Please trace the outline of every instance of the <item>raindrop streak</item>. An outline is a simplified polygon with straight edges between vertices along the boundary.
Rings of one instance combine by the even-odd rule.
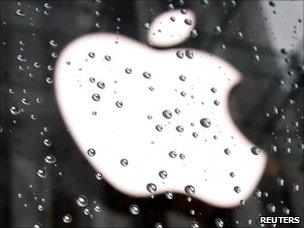
[[[139,205],[133,204],[129,207],[129,210],[132,215],[138,215],[140,211],[140,210],[138,206]]]

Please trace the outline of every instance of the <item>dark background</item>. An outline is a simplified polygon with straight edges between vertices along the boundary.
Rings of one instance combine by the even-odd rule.
[[[248,1],[151,1],[99,1],[51,1],[47,2],[41,1],[1,1],[1,122],[0,126],[1,148],[1,203],[1,227],[31,227],[35,224],[45,227],[155,227],[155,223],[161,223],[163,227],[189,227],[192,221],[197,221],[200,227],[214,227],[216,218],[222,219],[226,227],[256,227],[259,215],[300,216],[304,219],[303,208],[303,78],[303,2],[299,1],[288,2]],[[173,7],[177,9],[186,8],[193,10],[197,17],[196,29],[199,36],[190,38],[180,46],[194,48],[210,52],[232,63],[243,75],[243,82],[233,89],[230,96],[230,109],[233,119],[245,135],[269,154],[269,160],[262,180],[257,188],[262,192],[261,199],[253,195],[240,207],[225,210],[212,207],[194,199],[189,203],[185,196],[174,194],[174,200],[168,200],[163,194],[152,199],[137,199],[121,194],[109,186],[105,180],[97,180],[95,176],[96,172],[81,155],[66,129],[59,113],[54,97],[53,82],[53,68],[57,57],[66,44],[79,36],[93,32],[110,32],[123,34],[146,44],[147,29],[143,26],[158,15]],[[85,215],[82,208],[76,205],[75,199],[81,194],[85,195],[89,202],[90,215]],[[134,202],[140,207],[140,214],[136,216],[130,214],[128,207]],[[45,163],[45,156],[50,154],[56,156],[56,164]],[[65,214],[72,214],[72,222],[66,225],[62,219]],[[37,177],[37,169],[45,170],[48,175],[44,178]],[[94,212],[94,200],[102,206],[102,212]],[[223,32],[219,34],[214,33],[213,28],[217,25],[221,26]],[[277,210],[273,213],[268,209],[270,204],[274,204]],[[52,141],[50,147],[44,144],[45,139]],[[18,55],[23,55],[26,61],[17,60]],[[284,179],[284,185],[280,186],[278,177]],[[43,211],[38,210],[38,205],[42,205]],[[196,212],[193,216],[190,212],[191,208]],[[50,44],[51,39],[55,41],[55,46]],[[14,113],[15,106],[18,114]],[[257,61],[255,55],[261,59]],[[301,227],[295,225],[289,227]]]

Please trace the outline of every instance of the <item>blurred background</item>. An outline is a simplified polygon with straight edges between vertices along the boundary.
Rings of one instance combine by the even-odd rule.
[[[303,83],[304,79],[303,46],[303,1],[264,1],[158,0],[148,1],[89,0],[81,1],[1,1],[1,122],[0,126],[1,150],[1,178],[0,205],[1,227],[158,227],[258,227],[258,216],[301,216],[304,220],[303,189],[303,154],[304,150],[303,133]],[[189,39],[179,46],[194,48],[209,52],[221,57],[236,67],[243,74],[243,81],[233,89],[229,98],[231,115],[243,134],[269,154],[269,160],[261,182],[250,198],[238,207],[230,209],[219,209],[193,199],[189,201],[186,196],[175,194],[171,196],[160,195],[153,198],[139,199],[124,195],[112,188],[89,164],[81,155],[66,129],[58,110],[54,95],[53,80],[54,64],[62,49],[72,40],[82,35],[94,32],[108,32],[122,34],[146,44],[149,25],[156,16],[169,9],[193,9],[197,18],[196,26]],[[140,213],[135,215],[130,212],[129,207],[134,204],[139,207]],[[301,225],[289,225],[289,227],[301,227]]]

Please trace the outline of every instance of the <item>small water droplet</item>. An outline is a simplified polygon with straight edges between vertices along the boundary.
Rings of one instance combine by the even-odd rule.
[[[91,58],[95,58],[95,53],[93,52],[89,52],[88,56]]]
[[[83,207],[87,206],[88,202],[87,198],[85,198],[87,197],[83,195],[79,195],[76,200],[77,205],[81,207]]]
[[[163,117],[165,117],[167,119],[171,119],[172,117],[172,112],[171,111],[167,109],[168,110],[164,110],[162,113]]]
[[[123,102],[121,101],[116,101],[116,103],[115,103],[118,108],[122,108],[123,106]]]
[[[157,186],[155,184],[151,183],[147,184],[146,188],[148,192],[152,194],[156,192],[157,190]]]
[[[207,118],[202,118],[200,121],[200,123],[203,127],[208,128],[211,126],[211,121]]]
[[[121,159],[120,162],[120,164],[124,167],[128,166],[128,160],[126,159]]]
[[[176,158],[177,154],[175,151],[171,151],[170,150],[169,155],[171,158]]]
[[[47,175],[46,171],[42,169],[38,169],[37,172],[38,177],[43,178],[45,178]]]
[[[184,58],[184,54],[183,50],[180,50],[176,52],[176,56],[181,59]]]
[[[184,189],[185,193],[189,196],[190,196],[194,195],[195,191],[195,188],[191,185],[187,185]]]
[[[98,93],[94,93],[92,96],[92,99],[95,101],[99,101],[100,99],[100,95]]]
[[[140,211],[140,208],[137,206],[139,205],[133,204],[131,206],[130,204],[129,210],[132,215],[138,215]]]
[[[259,152],[261,152],[259,148],[254,146],[254,147],[251,148],[251,150],[252,154],[257,155],[261,153]]]
[[[53,164],[57,161],[56,160],[55,156],[51,155],[46,155],[44,160],[45,160],[46,163]]]
[[[155,129],[160,132],[164,129],[163,128],[162,125],[159,124],[155,126]]]
[[[163,170],[159,172],[159,176],[163,179],[166,179],[168,175],[166,171],[164,170]]]
[[[144,72],[143,75],[144,78],[149,79],[151,78],[151,73],[147,72]]]
[[[66,223],[71,223],[72,219],[72,216],[69,214],[65,214],[63,217],[63,222]]]
[[[239,186],[235,186],[234,189],[234,190],[236,193],[240,193],[241,191],[240,187]]]
[[[224,222],[221,218],[217,218],[216,217],[215,222],[216,227],[220,228],[224,227]]]
[[[87,150],[87,154],[91,157],[95,156],[96,152],[93,148],[91,148]]]

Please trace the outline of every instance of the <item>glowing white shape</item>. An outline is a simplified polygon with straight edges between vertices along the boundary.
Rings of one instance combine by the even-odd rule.
[[[185,41],[190,35],[190,33],[193,29],[195,25],[195,17],[194,13],[190,10],[186,10],[184,15],[180,10],[174,10],[163,13],[154,19],[152,23],[148,32],[148,41],[151,46],[158,47],[168,47],[172,46],[177,45]],[[187,24],[185,20],[191,21],[191,24]]]
[[[193,59],[185,57],[181,59],[176,56],[177,49],[165,50],[154,50],[124,36],[103,33],[83,36],[70,43],[61,53],[55,68],[55,91],[61,113],[71,135],[83,154],[96,170],[101,173],[108,182],[124,193],[136,196],[150,196],[145,187],[149,182],[158,185],[156,194],[168,191],[183,193],[185,186],[190,185],[195,187],[194,197],[219,207],[229,207],[237,205],[248,197],[255,188],[263,172],[267,156],[262,152],[258,155],[253,155],[251,151],[253,144],[246,139],[232,121],[228,108],[228,100],[230,89],[240,81],[240,73],[224,60],[198,50],[193,50]],[[184,154],[186,159],[170,158],[168,154],[172,150]],[[212,125],[206,129],[199,124],[201,118],[209,118]],[[173,114],[171,119],[163,118],[162,111],[170,109]],[[96,102],[90,97],[95,93],[100,93],[100,100]],[[96,152],[95,156],[89,156],[86,151],[93,147]],[[159,173],[163,169],[169,176],[165,179],[160,178]],[[99,89],[96,84],[99,80],[105,83],[105,89]],[[184,130],[181,134],[175,130],[178,125],[184,126]],[[151,72],[150,80],[142,76],[144,72]],[[124,158],[128,160],[128,166],[122,166],[120,162]],[[164,127],[160,133],[155,128],[158,123]],[[241,193],[234,192],[234,186],[240,186]],[[118,100],[124,103],[120,109],[115,104]],[[224,153],[224,148],[229,148],[231,152],[229,156]],[[182,111],[178,116],[174,112],[175,107]],[[198,139],[192,136],[193,130],[199,134]],[[220,100],[220,106],[214,105],[214,99]],[[89,51],[95,53],[94,59],[88,56]],[[179,79],[180,75],[186,75],[184,82]],[[210,90],[214,86],[218,91],[214,94]],[[180,95],[181,90],[188,93],[185,97]],[[111,56],[111,62],[105,59],[106,54]],[[229,172],[235,172],[235,177],[231,179]],[[126,74],[126,68],[132,69],[132,73]],[[90,76],[95,78],[95,83],[89,81]],[[150,85],[154,87],[154,91],[149,90]],[[91,115],[94,110],[98,115]],[[150,121],[148,115],[154,116]],[[195,122],[194,128],[189,124]],[[212,137],[218,135],[217,141]]]

